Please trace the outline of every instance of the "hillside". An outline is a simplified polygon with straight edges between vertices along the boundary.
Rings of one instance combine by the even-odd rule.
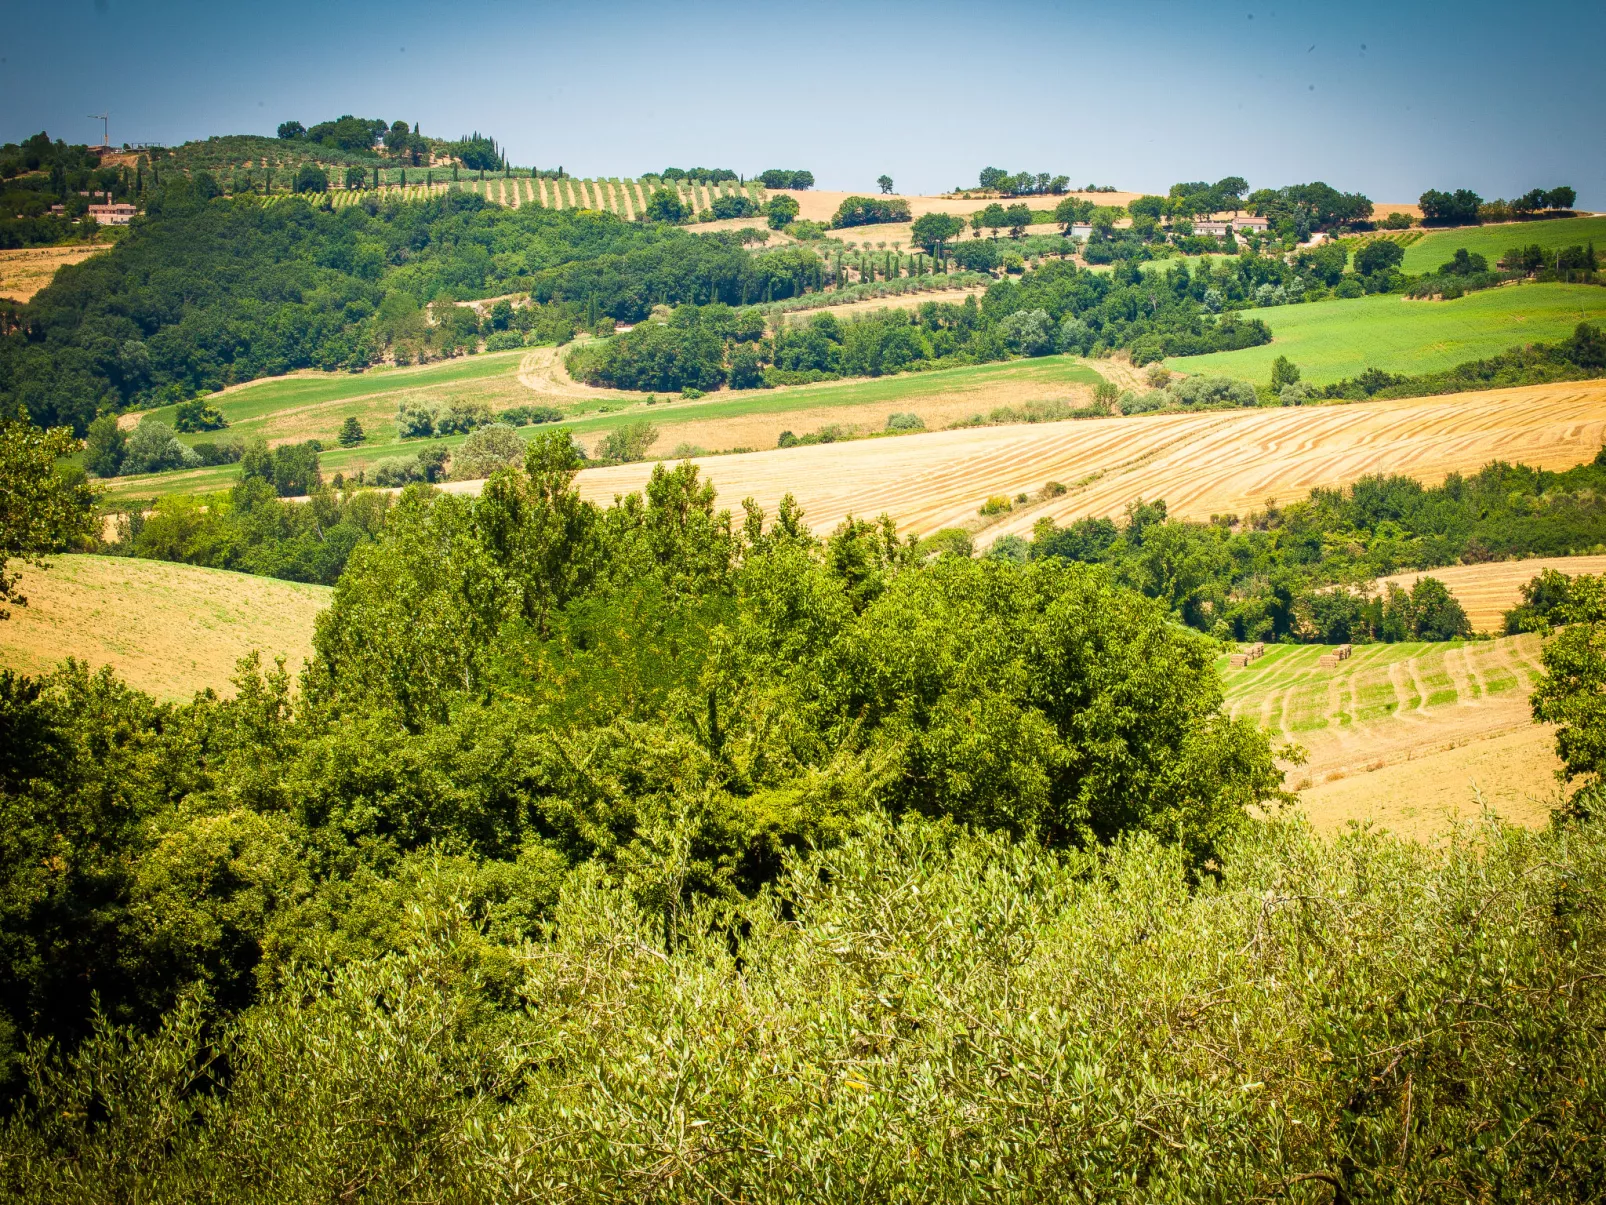
[[[1307,750],[1308,762],[1289,768],[1288,779],[1316,826],[1330,832],[1352,821],[1376,821],[1395,831],[1424,836],[1444,830],[1446,817],[1476,816],[1480,798],[1512,822],[1543,824],[1556,798],[1554,732],[1533,723],[1527,698],[1539,672],[1537,635],[1525,635],[1486,642],[1357,646],[1352,657],[1331,670],[1317,664],[1326,647],[1269,646],[1266,656],[1242,669],[1222,668],[1229,712],[1250,718]]]
[[[58,269],[64,265],[78,263],[104,251],[106,247],[89,247],[80,245],[67,247],[32,247],[0,250],[0,298],[24,303],[51,283]]]
[[[1296,363],[1308,383],[1323,384],[1358,376],[1369,368],[1413,374],[1437,371],[1525,344],[1554,341],[1570,335],[1578,323],[1606,318],[1606,290],[1590,285],[1524,284],[1477,291],[1452,301],[1419,301],[1388,295],[1256,309],[1253,313],[1272,329],[1273,342],[1241,350],[1167,359],[1167,366],[1183,372],[1220,374],[1261,382],[1269,381],[1272,362],[1282,355]]]
[[[846,515],[892,514],[902,530],[926,533],[975,521],[978,506],[991,494],[1033,494],[1052,480],[1067,486],[1065,494],[1022,507],[980,532],[983,546],[1005,532],[1028,533],[1040,516],[1064,522],[1086,515],[1120,515],[1130,500],[1164,498],[1173,517],[1198,519],[1259,509],[1272,497],[1288,502],[1319,486],[1340,486],[1368,473],[1400,472],[1433,484],[1450,471],[1471,472],[1497,456],[1557,470],[1590,459],[1606,439],[1606,382],[1582,382],[1403,401],[1144,416],[970,429],[710,458],[699,461],[729,507],[750,495],[771,511],[784,493],[794,493],[815,530],[828,531]],[[578,478],[582,494],[597,501],[642,486],[652,467],[646,463],[587,470]],[[477,483],[463,483],[452,490],[477,491]]]
[[[1509,248],[1535,245],[1551,250],[1594,242],[1599,250],[1606,250],[1606,216],[1583,217],[1502,223],[1473,227],[1426,231],[1406,247],[1402,270],[1413,275],[1435,270],[1461,248],[1484,256],[1492,267]]]
[[[280,654],[294,672],[310,654],[314,616],[328,605],[329,588],[172,563],[117,557],[61,555],[51,557],[49,569],[24,568],[21,586],[30,604],[11,608],[11,617],[0,622],[0,667],[36,674],[46,672],[70,654],[94,668],[109,666],[128,684],[164,700],[182,700],[207,687],[231,695],[236,660],[259,648],[267,665]]]
[[[1545,569],[1554,569],[1571,576],[1579,574],[1598,575],[1606,571],[1606,555],[1565,557],[1541,557],[1439,568],[1427,572],[1442,581],[1463,605],[1475,630],[1498,633],[1501,629],[1503,613],[1520,603],[1520,588]],[[1408,589],[1422,573],[1408,572],[1379,579],[1379,588],[1390,582]]]

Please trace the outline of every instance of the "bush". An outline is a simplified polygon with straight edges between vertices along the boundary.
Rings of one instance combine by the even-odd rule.
[[[207,402],[204,397],[195,397],[178,403],[175,409],[175,428],[180,433],[194,433],[222,429],[228,425],[221,413]]]
[[[487,478],[500,468],[520,468],[524,463],[527,446],[510,424],[494,423],[475,430],[451,456],[452,478],[456,480],[471,480]]]
[[[711,206],[711,215],[713,220],[721,220],[745,218],[755,216],[759,211],[758,207],[746,193],[737,193],[730,195],[722,195],[715,198]]]
[[[1253,386],[1248,383],[1223,377],[1195,376],[1181,379],[1168,386],[1168,390],[1180,405],[1193,407],[1212,406],[1255,406],[1259,402]]]
[[[890,432],[918,432],[926,430],[926,424],[918,414],[910,413],[895,413],[888,416],[884,429]]]
[[[123,476],[166,471],[200,465],[199,457],[179,443],[172,428],[157,420],[146,417],[134,430],[126,441],[119,471]]]
[[[1011,512],[1013,508],[1013,504],[1007,495],[994,495],[987,498],[978,511],[980,515],[990,517]]]
[[[684,222],[690,215],[691,211],[679,198],[675,192],[667,188],[660,188],[651,193],[644,211],[645,220],[657,222],[678,223]]]
[[[402,487],[416,482],[435,483],[445,480],[447,464],[451,458],[448,449],[439,445],[421,449],[412,457],[394,458],[379,462],[370,475],[373,484],[381,487],[392,488]]]
[[[651,448],[659,436],[659,429],[647,419],[621,425],[608,433],[596,446],[593,453],[593,459],[611,463],[623,463],[644,460],[649,456]]]
[[[841,202],[831,222],[832,228],[843,228],[871,224],[911,221],[911,212],[907,201],[895,198],[881,197],[850,196]]]
[[[525,337],[522,332],[515,330],[495,331],[487,338],[485,348],[486,352],[492,352],[519,349],[525,346]]]
[[[517,427],[521,426],[561,421],[565,416],[559,408],[548,405],[521,405],[504,410],[496,415],[496,421]]]
[[[232,440],[221,442],[202,441],[193,445],[191,449],[201,465],[213,466],[240,462],[243,456],[244,447],[239,441]]]

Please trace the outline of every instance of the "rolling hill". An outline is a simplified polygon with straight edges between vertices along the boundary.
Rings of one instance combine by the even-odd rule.
[[[1282,355],[1293,361],[1310,384],[1325,384],[1359,375],[1370,367],[1404,375],[1434,372],[1530,343],[1552,341],[1569,336],[1579,322],[1606,320],[1606,291],[1590,285],[1526,284],[1477,291],[1452,301],[1418,301],[1390,295],[1255,309],[1252,314],[1272,328],[1273,342],[1258,347],[1166,360],[1168,367],[1188,373],[1213,373],[1260,382],[1269,381],[1272,362]]]
[[[314,616],[328,604],[330,588],[172,563],[119,557],[62,555],[51,557],[49,569],[23,568],[21,588],[30,601],[26,607],[11,607],[11,618],[0,621],[0,667],[36,674],[46,672],[70,654],[94,668],[108,665],[130,685],[165,700],[183,700],[208,687],[228,695],[236,661],[258,648],[266,665],[282,654],[293,672],[310,653]]]

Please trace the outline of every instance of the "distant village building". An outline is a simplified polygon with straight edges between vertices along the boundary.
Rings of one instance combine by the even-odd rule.
[[[87,214],[102,225],[128,225],[136,214],[136,206],[126,203],[116,203],[112,204],[89,205]]]
[[[1248,215],[1242,215],[1223,219],[1212,218],[1199,220],[1194,223],[1194,234],[1223,237],[1230,231],[1237,232],[1252,231],[1263,234],[1269,227],[1269,221],[1263,217]]]

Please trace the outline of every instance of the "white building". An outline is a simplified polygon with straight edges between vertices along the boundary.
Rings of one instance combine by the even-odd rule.
[[[136,206],[126,203],[114,203],[112,204],[92,205],[88,206],[88,216],[94,218],[100,225],[128,225],[136,214]]]

